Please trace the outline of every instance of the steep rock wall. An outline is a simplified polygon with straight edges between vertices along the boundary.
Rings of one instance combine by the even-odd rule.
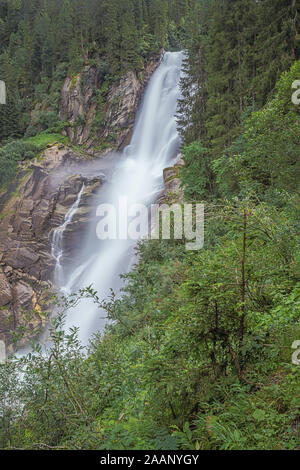
[[[180,172],[181,169],[184,165],[184,161],[181,155],[179,155],[177,163],[173,167],[165,168],[163,175],[164,179],[165,187],[163,192],[158,199],[157,204],[169,204],[178,203],[182,204],[184,199],[184,191],[181,185]]]
[[[107,152],[113,149],[119,149],[125,146],[129,141],[134,122],[137,109],[145,87],[154,71],[160,63],[163,56],[163,51],[160,56],[152,58],[145,66],[144,70],[138,74],[133,71],[129,71],[116,82],[106,89],[100,66],[85,66],[83,72],[72,78],[68,77],[65,81],[62,91],[59,117],[64,121],[69,121],[71,125],[67,127],[66,132],[72,143],[78,145],[84,144],[89,148]]]

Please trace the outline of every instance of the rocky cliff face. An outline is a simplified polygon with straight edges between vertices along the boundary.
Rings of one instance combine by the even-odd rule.
[[[100,64],[86,67],[83,72],[75,77],[66,79],[63,87],[60,106],[60,119],[67,121],[71,124],[65,131],[73,144],[80,145],[85,144],[88,148],[108,151],[114,149],[119,149],[129,143],[131,133],[136,113],[143,91],[153,72],[161,62],[163,54],[148,61],[143,71],[139,75],[135,72],[129,71],[117,82],[107,89],[100,70]]]
[[[101,77],[97,67],[95,66],[92,67],[86,66],[83,71],[83,72],[72,78],[67,77],[63,86],[61,97],[59,116],[62,121],[69,121],[70,125],[66,130],[67,135],[72,143],[77,145],[81,145],[87,142],[89,138],[91,130],[91,127],[96,115],[97,103],[95,99],[93,99],[95,90],[100,88],[101,84]]]
[[[66,255],[72,257],[72,246],[75,250],[75,245],[72,238],[81,236],[91,211],[90,200],[103,181],[104,176],[92,177],[84,177],[79,174],[73,174],[73,165],[81,164],[84,157],[61,145],[47,149],[40,163],[33,163],[18,189],[18,193],[9,199],[2,212],[0,224],[0,340],[4,340],[8,344],[12,343],[13,334],[25,326],[31,331],[25,337],[36,335],[39,328],[43,327],[45,319],[42,313],[47,306],[53,286],[51,282],[54,268],[54,260],[51,254],[51,231],[62,224],[67,213],[74,203],[84,183],[85,188],[82,198],[82,207],[76,217],[76,228],[69,227],[66,243],[71,247]]]
[[[181,169],[184,165],[184,161],[181,155],[179,155],[178,160],[174,167],[166,168],[163,175],[164,176],[165,188],[162,194],[159,198],[157,202],[159,204],[164,204],[183,203],[184,196],[184,192],[181,186],[181,182],[179,173]]]

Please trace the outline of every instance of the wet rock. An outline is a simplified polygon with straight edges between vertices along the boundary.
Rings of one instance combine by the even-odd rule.
[[[16,297],[18,302],[23,308],[27,308],[31,309],[33,307],[32,302],[33,299],[35,295],[34,291],[31,286],[22,281],[21,281],[16,284],[15,289]]]
[[[84,162],[84,156],[73,152],[64,146],[55,145],[47,149],[39,163],[32,164],[29,172],[18,187],[18,196],[11,197],[3,208],[0,227],[0,338],[9,348],[12,338],[12,332],[20,326],[28,326],[28,332],[25,336],[27,342],[42,325],[44,320],[35,314],[35,310],[48,310],[49,295],[44,292],[53,288],[51,282],[55,265],[55,261],[51,255],[51,232],[63,223],[66,215],[76,200],[84,183],[83,205],[71,225],[66,232],[66,245],[71,247],[66,250],[65,256],[71,259],[74,255],[75,238],[80,239],[91,214],[91,199],[102,183],[104,177],[90,178],[84,177],[80,174],[72,174],[73,170],[72,165]]]
[[[15,324],[15,319],[14,315],[9,309],[5,308],[0,308],[0,341],[2,341],[6,344],[9,344],[10,332],[14,330]]]
[[[29,249],[30,248],[22,247],[20,248],[13,248],[9,251],[7,255],[4,256],[4,262],[13,268],[21,269],[23,268],[27,268],[32,265],[36,263],[39,259],[39,257],[34,251]]]
[[[106,107],[106,113],[102,132],[97,135],[100,140],[110,141],[113,148],[121,149],[130,143],[130,139],[132,134],[136,113],[145,88],[151,76],[160,63],[163,57],[163,53],[159,56],[154,58],[147,63],[143,72],[138,75],[132,71],[127,72],[110,90],[108,95]]]
[[[11,288],[9,283],[2,269],[0,267],[0,307],[6,306],[7,305],[11,302],[12,298]]]
[[[94,89],[99,88],[101,76],[97,67],[94,66],[90,67],[86,67],[84,71],[75,78],[68,77],[65,81],[62,91],[59,116],[62,120],[71,122],[71,126],[67,127],[67,134],[71,142],[80,145],[87,141],[90,133],[92,123],[95,117],[97,104],[92,99],[94,95]]]
[[[179,176],[180,170],[184,165],[184,162],[180,154],[178,160],[174,167],[166,168],[163,173],[165,185],[165,189],[159,198],[157,202],[160,204],[168,203],[167,204],[179,203],[183,203],[184,194],[183,193],[183,189],[181,186],[181,180]]]
[[[99,66],[87,67],[74,78],[67,77],[62,90],[59,115],[62,120],[69,121],[71,125],[67,127],[66,132],[71,142],[77,145],[85,144],[89,148],[105,144],[106,152],[116,148],[121,148],[128,144],[133,126],[137,109],[145,87],[153,72],[159,66],[164,53],[155,57],[147,63],[143,71],[139,74],[132,71],[127,72],[120,80],[111,86],[106,95],[105,102],[100,109],[95,96],[95,90],[100,90],[103,84]],[[98,112],[103,116],[101,124],[91,132],[93,123]]]

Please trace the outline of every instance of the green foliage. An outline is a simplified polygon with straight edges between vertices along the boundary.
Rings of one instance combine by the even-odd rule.
[[[181,431],[175,432],[181,442],[181,446],[186,449],[193,449],[248,450],[294,450],[298,448],[299,437],[298,418],[299,388],[296,383],[299,379],[299,370],[286,364],[279,374],[275,375],[273,379],[261,385],[259,390],[255,393],[251,393],[236,383],[229,386],[219,386],[219,392],[224,400],[213,399],[212,402],[204,405],[205,413],[193,422],[193,432],[187,426]]]
[[[299,28],[299,6],[294,2],[283,0],[276,1],[264,0],[259,2],[246,0],[217,0],[207,1],[203,0],[198,2],[198,8],[187,21],[188,37],[187,45],[188,53],[186,68],[188,74],[183,80],[184,99],[182,103],[183,116],[180,123],[186,144],[199,139],[205,147],[210,147],[216,157],[240,135],[244,112],[251,106],[255,109],[260,109],[272,95],[275,84],[283,71],[287,70],[294,61],[300,57],[300,46],[296,36]]]
[[[190,254],[180,241],[146,241],[138,246],[139,264],[126,276],[122,296],[100,301],[92,286],[71,297],[59,316],[50,323],[51,347],[45,352],[36,344],[31,354],[23,359],[10,358],[0,369],[0,447],[7,449],[174,449],[286,449],[299,450],[300,367],[292,364],[292,343],[300,338],[299,173],[299,108],[291,103],[291,84],[300,75],[298,29],[299,18],[297,2],[277,1],[216,0],[132,1],[64,2],[60,13],[54,0],[52,6],[60,25],[54,33],[52,13],[46,11],[37,18],[29,5],[24,18],[20,23],[21,8],[11,5],[0,30],[4,40],[0,53],[9,80],[14,60],[22,72],[21,97],[31,91],[34,82],[37,101],[53,86],[57,94],[59,80],[63,79],[65,66],[55,64],[73,57],[69,68],[75,72],[99,54],[103,57],[101,77],[102,88],[94,91],[99,111],[95,123],[102,125],[108,83],[126,70],[140,70],[144,60],[164,46],[176,48],[184,41],[188,50],[178,120],[184,143],[182,151],[185,164],[181,174],[186,200],[191,202],[206,201],[204,249]],[[95,335],[87,351],[78,342],[76,329],[64,332],[64,309],[77,305],[82,297],[88,297],[107,312],[109,322],[104,333]],[[17,163],[34,155],[40,145],[47,145],[46,133],[24,142],[13,142],[0,149],[0,159],[6,180],[14,174]],[[40,42],[42,73],[32,48],[35,38],[29,34],[32,16],[35,20]],[[47,114],[39,119],[44,126],[54,125],[54,114]],[[19,59],[23,38],[24,67]],[[50,80],[54,68],[57,74],[54,86]],[[43,34],[44,29],[49,39],[47,45]],[[41,74],[37,81],[30,74]]]
[[[300,77],[298,30],[300,9],[295,2],[278,1],[248,2],[241,0],[234,2],[216,0],[212,2],[199,1],[199,15],[189,21],[188,55],[185,66],[187,73],[182,82],[183,99],[180,104],[179,124],[184,140],[182,152],[186,164],[181,174],[187,201],[207,200],[219,207],[217,213],[208,204],[206,224],[206,247],[201,253],[191,256],[185,279],[179,291],[184,307],[177,306],[177,316],[172,315],[172,330],[175,331],[178,318],[182,323],[181,334],[184,347],[201,351],[201,358],[212,362],[207,375],[214,373],[216,385],[201,384],[201,396],[195,399],[197,409],[201,411],[196,419],[188,418],[183,425],[172,427],[183,449],[299,449],[299,368],[291,365],[291,345],[299,336],[299,180],[300,172],[298,152],[299,132],[299,108],[292,103],[292,83]]]
[[[200,142],[194,142],[189,145],[185,146],[183,150],[183,156],[185,164],[181,171],[181,177],[182,183],[185,189],[185,196],[190,201],[196,201],[204,199],[207,194],[212,190],[211,185],[213,184],[211,176],[209,150],[203,147]]]
[[[0,402],[1,414],[0,437],[3,448],[41,449],[45,448],[84,449],[292,449],[298,448],[299,385],[299,367],[291,364],[291,344],[300,333],[299,278],[295,272],[297,218],[286,220],[287,210],[274,209],[265,204],[257,205],[248,200],[234,202],[210,207],[207,222],[207,239],[205,249],[191,255],[186,252],[183,244],[176,242],[147,241],[139,246],[139,263],[131,273],[125,276],[127,282],[121,299],[112,298],[101,302],[91,286],[67,300],[67,309],[77,304],[82,297],[92,298],[100,308],[105,308],[110,322],[104,335],[94,337],[87,352],[78,344],[76,328],[67,333],[63,331],[64,314],[51,322],[51,348],[43,352],[38,345],[28,357],[19,360],[12,358],[0,370]],[[20,368],[24,375],[20,378]]]
[[[48,132],[44,132],[46,133],[41,133],[35,136],[27,138],[23,141],[26,143],[31,143],[37,146],[39,149],[41,151],[47,148],[47,146],[53,144],[57,142],[66,143],[68,143],[68,139],[60,134],[52,134]]]
[[[58,107],[63,80],[68,74],[75,75],[81,72],[84,66],[101,62],[103,70],[103,81],[107,79],[113,81],[129,70],[141,71],[146,60],[167,45],[169,33],[171,48],[181,47],[180,42],[185,33],[184,19],[189,10],[188,4],[179,0],[52,0],[45,2],[30,2],[21,0],[15,4],[9,0],[2,0],[0,4],[0,78],[6,82],[8,93],[8,104],[0,109],[0,142],[8,138],[18,138],[23,136],[29,124],[31,111],[34,106],[38,105],[27,134],[33,135],[49,128],[58,128]]]
[[[32,158],[38,153],[39,149],[36,145],[32,143],[28,143],[21,141],[14,141],[0,148],[0,187],[7,184],[11,180],[13,179],[17,172],[18,164],[21,162]]]
[[[276,95],[263,110],[252,113],[246,122],[242,137],[229,148],[225,155],[213,162],[213,167],[217,175],[217,180],[222,193],[228,195],[234,191],[243,194],[251,191],[259,197],[273,197],[274,192],[288,191],[293,193],[299,191],[300,166],[297,147],[300,137],[300,113],[298,107],[291,102],[292,84],[300,75],[300,62],[297,61],[288,73],[283,74],[276,87]]]
[[[18,172],[18,168],[24,161],[29,160],[37,156],[41,151],[46,149],[48,145],[57,142],[61,142],[65,141],[61,134],[41,134],[21,140],[12,141],[4,146],[0,147],[0,188],[4,187],[14,179]]]

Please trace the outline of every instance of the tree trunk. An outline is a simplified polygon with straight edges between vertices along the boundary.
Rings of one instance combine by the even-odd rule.
[[[246,260],[247,238],[247,212],[245,208],[244,213],[243,236],[243,249],[241,265],[242,276],[241,285],[241,290],[242,308],[241,306],[242,313],[240,321],[240,344],[242,343],[244,336],[245,323],[246,313],[246,287],[245,268]]]

